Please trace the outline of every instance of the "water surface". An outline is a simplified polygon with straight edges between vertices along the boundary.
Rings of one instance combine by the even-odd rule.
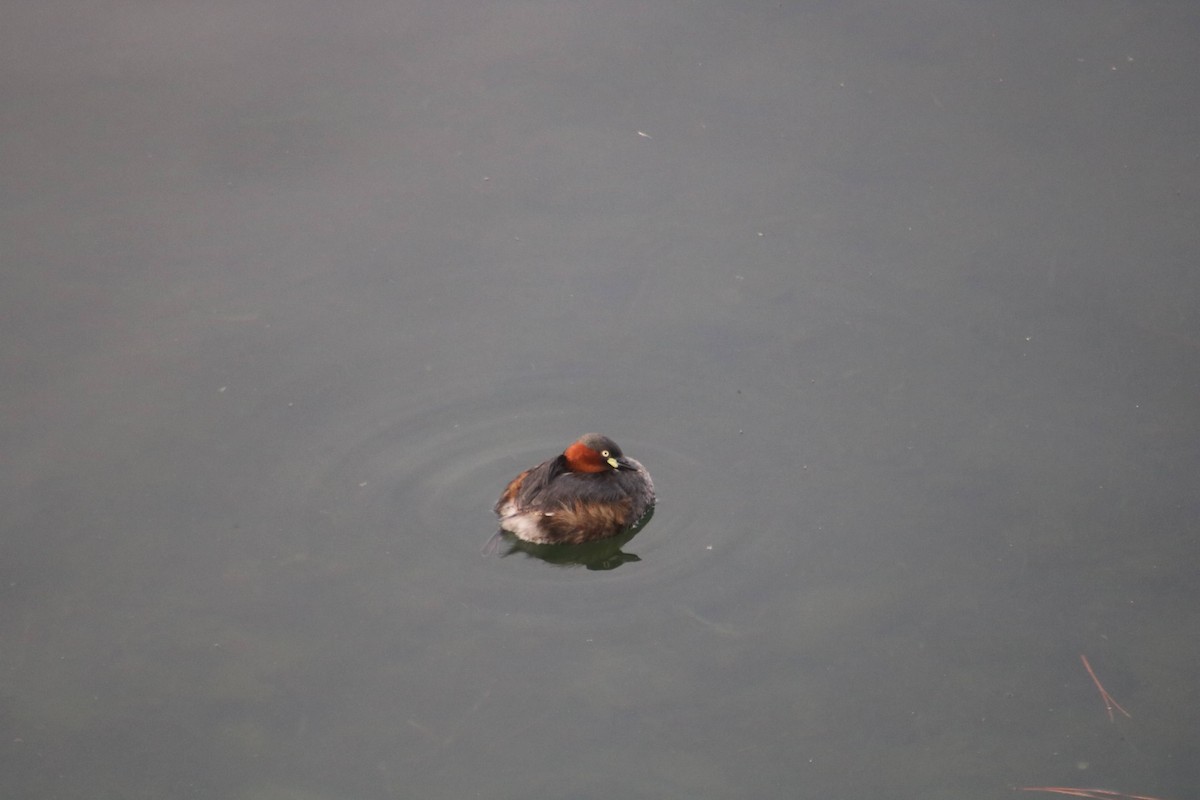
[[[144,4],[48,2],[10,11],[0,37],[5,102],[0,313],[0,487],[0,794],[15,797],[395,798],[672,797],[1011,798],[1016,785],[1092,786],[1179,800],[1200,784],[1195,738],[1200,357],[1196,138],[1200,24],[1190,4],[888,3],[322,3]],[[495,527],[490,507],[507,480],[593,429],[607,433],[652,471],[661,502],[610,570],[479,553]],[[1080,653],[1132,717],[1109,720]]]

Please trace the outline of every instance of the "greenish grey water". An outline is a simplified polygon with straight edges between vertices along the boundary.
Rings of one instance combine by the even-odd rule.
[[[1200,354],[1196,156],[1197,20],[1189,4],[1050,6],[1039,4],[637,4],[595,3],[200,5],[57,2],[11,12],[0,36],[6,102],[0,379],[0,794],[6,797],[214,797],[253,800],[430,797],[1010,797],[1018,785],[1094,786],[1176,800],[1196,787],[1196,561]],[[592,429],[609,434],[652,472],[661,501],[615,570],[479,553],[496,528],[490,507],[508,479]],[[1133,718],[1109,720],[1079,653]]]

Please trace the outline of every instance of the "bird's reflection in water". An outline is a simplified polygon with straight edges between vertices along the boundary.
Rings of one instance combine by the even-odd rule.
[[[524,541],[507,531],[499,531],[484,545],[483,554],[488,555],[499,553],[502,558],[518,552],[556,566],[567,567],[583,566],[587,569],[595,571],[612,570],[626,563],[642,561],[639,555],[623,552],[621,548],[631,541],[648,523],[654,514],[652,507],[637,523],[621,534],[608,538],[576,545],[560,544],[541,544]]]

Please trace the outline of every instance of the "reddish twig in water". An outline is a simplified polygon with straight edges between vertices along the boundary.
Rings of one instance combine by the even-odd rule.
[[[1065,787],[1018,787],[1023,791],[1031,791],[1053,793],[1086,798],[1093,800],[1159,800],[1161,799],[1148,796],[1127,794],[1108,790]]]
[[[1081,654],[1079,655],[1084,666],[1099,692],[1105,705],[1110,721],[1114,721],[1113,711],[1114,707],[1128,718],[1132,718],[1132,715],[1123,708],[1105,689],[1095,674],[1085,655]]]

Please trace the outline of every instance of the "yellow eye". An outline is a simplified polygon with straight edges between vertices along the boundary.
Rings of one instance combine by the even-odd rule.
[[[601,453],[603,457],[607,458],[610,456],[610,452],[607,450],[605,450]]]

